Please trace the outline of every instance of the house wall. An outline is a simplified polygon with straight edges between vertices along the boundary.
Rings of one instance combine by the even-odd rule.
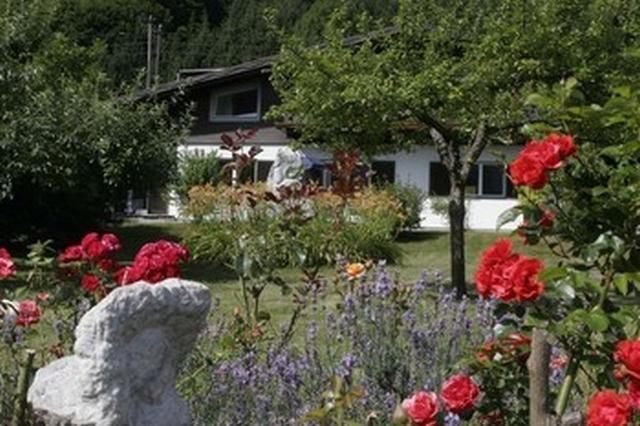
[[[386,160],[395,161],[396,165],[395,183],[416,186],[427,193],[430,187],[429,176],[430,162],[439,162],[439,157],[434,147],[426,147],[417,147],[409,151],[376,157],[377,160]],[[497,221],[501,213],[517,204],[517,200],[512,198],[494,198],[468,197],[466,204],[468,208],[467,221],[467,228],[475,230],[495,230]],[[253,142],[261,146],[264,150],[258,155],[257,160],[273,161],[279,148],[286,146],[287,140],[286,134],[280,130],[273,127],[264,127],[259,129]],[[193,135],[188,138],[187,143],[182,149],[192,151],[197,150],[200,154],[205,154],[215,150],[221,158],[230,158],[230,153],[220,149],[220,133],[211,133],[206,135],[200,134]],[[447,229],[448,225],[447,218],[437,214],[430,208],[435,199],[431,198],[424,205],[421,225],[426,228]],[[509,160],[515,156],[521,147],[505,146],[489,147],[480,157],[479,161],[500,161],[502,156]],[[303,149],[305,153],[312,158],[329,160],[330,154],[314,149]],[[171,203],[169,213],[178,217],[178,209],[176,203]],[[509,223],[504,229],[514,229],[517,223]]]

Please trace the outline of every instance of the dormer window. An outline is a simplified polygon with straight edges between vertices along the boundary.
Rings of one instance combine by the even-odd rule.
[[[210,118],[212,122],[257,122],[260,118],[260,92],[258,84],[252,84],[213,92],[211,98],[211,111]]]

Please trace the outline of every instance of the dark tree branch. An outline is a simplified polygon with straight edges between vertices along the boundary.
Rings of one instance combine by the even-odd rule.
[[[461,177],[466,180],[472,166],[477,160],[487,145],[490,138],[485,137],[486,127],[485,123],[483,121],[475,131],[470,145],[465,155],[465,159],[461,171]]]

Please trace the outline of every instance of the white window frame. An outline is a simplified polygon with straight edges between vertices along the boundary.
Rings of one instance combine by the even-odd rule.
[[[477,162],[478,170],[478,193],[473,195],[474,197],[481,198],[496,198],[494,199],[506,198],[507,194],[507,175],[505,166],[501,163],[497,162],[483,161],[485,162]],[[503,170],[502,181],[503,179],[502,185],[503,183],[502,194],[484,194],[483,170],[485,165],[496,166],[501,166]]]
[[[261,118],[261,87],[259,82],[246,84],[238,85],[222,90],[212,90],[210,98],[210,111],[209,118],[210,122],[259,122]],[[257,91],[257,110],[255,113],[239,115],[217,115],[216,112],[218,98],[222,96],[232,95],[232,94],[246,91],[255,90]]]

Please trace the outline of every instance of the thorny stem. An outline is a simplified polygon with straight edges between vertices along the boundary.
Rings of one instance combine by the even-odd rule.
[[[561,387],[556,404],[555,411],[557,416],[562,416],[565,412],[569,397],[570,392],[575,380],[580,364],[581,358],[581,354],[579,351],[572,355],[566,375]],[[613,268],[609,268],[606,272],[603,278],[603,289],[597,304],[593,309],[601,308],[606,300],[606,297],[613,281],[614,272]]]

